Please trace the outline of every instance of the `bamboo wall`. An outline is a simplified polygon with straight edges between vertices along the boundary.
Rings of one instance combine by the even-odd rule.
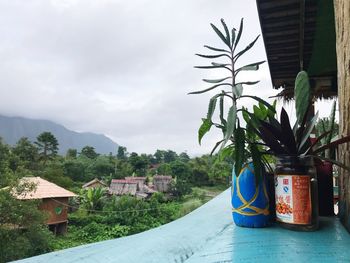
[[[334,0],[336,31],[337,64],[338,70],[338,88],[339,108],[340,112],[339,119],[339,130],[341,137],[350,134],[350,0]],[[350,232],[350,182],[349,178],[350,174],[343,169],[341,169],[339,180],[339,215],[342,222]],[[350,143],[340,146],[339,151],[339,160],[349,166],[350,166]]]

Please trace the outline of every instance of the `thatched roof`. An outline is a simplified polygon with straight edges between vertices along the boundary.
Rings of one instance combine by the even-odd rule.
[[[20,181],[19,185],[28,185],[32,184],[35,185],[34,190],[29,192],[21,193],[23,194],[17,195],[15,192],[14,194],[17,199],[25,200],[32,199],[58,198],[59,197],[72,197],[77,196],[77,195],[55,184],[43,179],[39,177],[23,177]]]
[[[87,188],[92,185],[96,184],[96,183],[101,185],[105,187],[107,186],[107,184],[100,180],[96,178],[94,179],[89,182],[85,183],[82,187],[83,188]]]
[[[111,194],[118,195],[125,195],[129,194],[131,195],[135,195],[137,190],[137,182],[123,179],[112,179],[109,189],[109,193]]]
[[[311,84],[315,98],[332,98],[337,95],[337,71],[336,58],[333,1],[304,0],[285,0],[281,1],[269,0],[256,0],[264,42],[273,85],[275,89],[284,88],[278,95],[288,100],[294,97],[294,81],[297,74],[302,69],[307,71],[310,77]]]

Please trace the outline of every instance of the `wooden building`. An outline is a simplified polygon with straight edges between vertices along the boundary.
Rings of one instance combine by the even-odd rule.
[[[161,192],[168,192],[170,187],[170,183],[172,182],[172,177],[170,176],[159,175],[155,175],[153,178],[153,185],[155,190]]]
[[[77,195],[57,185],[43,179],[39,177],[25,177],[21,179],[20,184],[34,185],[34,189],[32,190],[16,196],[17,199],[24,200],[41,200],[39,207],[39,209],[47,213],[48,217],[46,222],[50,229],[55,233],[64,233],[67,231],[67,227],[68,219],[67,221],[68,211],[68,201],[70,197],[76,196]]]
[[[109,189],[109,194],[116,195],[130,195],[134,196],[136,195],[138,183],[135,181],[123,179],[112,179]]]
[[[138,189],[137,190],[142,192],[146,182],[146,177],[137,177],[132,176],[128,177],[125,177],[125,180],[137,182]]]
[[[107,184],[100,180],[96,178],[91,181],[87,183],[82,186],[83,189],[96,188],[106,188],[107,186]]]

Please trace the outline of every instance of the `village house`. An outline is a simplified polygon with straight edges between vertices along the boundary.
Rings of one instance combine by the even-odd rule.
[[[172,178],[171,176],[159,175],[155,175],[153,178],[153,185],[155,190],[161,192],[168,192],[170,188],[170,183],[172,182]]]
[[[100,180],[96,178],[94,179],[89,182],[88,182],[82,186],[83,189],[96,188],[104,188],[108,187],[107,184]]]
[[[130,195],[134,196],[136,195],[138,183],[135,181],[123,179],[112,179],[109,189],[109,194],[114,195],[119,195],[117,196],[124,195]]]
[[[141,191],[142,191],[143,187],[144,188],[146,181],[146,177],[140,177],[128,176],[130,177],[125,177],[125,180],[137,182],[137,187],[138,189],[136,190]]]
[[[50,227],[48,228],[56,234],[62,234],[67,231],[67,227],[68,219],[67,221],[68,211],[68,199],[77,195],[55,184],[43,179],[39,177],[25,177],[21,179],[20,184],[26,184],[30,185],[32,184],[35,186],[33,190],[23,193],[19,195],[15,195],[16,198],[22,200],[41,200],[39,207],[39,209],[47,213],[48,217],[46,224]]]

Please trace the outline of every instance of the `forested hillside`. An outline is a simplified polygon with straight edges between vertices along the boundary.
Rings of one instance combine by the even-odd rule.
[[[46,120],[37,120],[19,117],[8,117],[0,115],[0,135],[7,144],[15,145],[18,140],[23,137],[27,137],[33,143],[38,135],[39,134],[46,131],[51,132],[56,137],[60,143],[58,154],[65,154],[69,148],[73,148],[79,151],[85,146],[88,145],[94,147],[96,152],[103,154],[116,153],[118,145],[105,135],[85,132],[80,133],[70,130],[59,124]]]

